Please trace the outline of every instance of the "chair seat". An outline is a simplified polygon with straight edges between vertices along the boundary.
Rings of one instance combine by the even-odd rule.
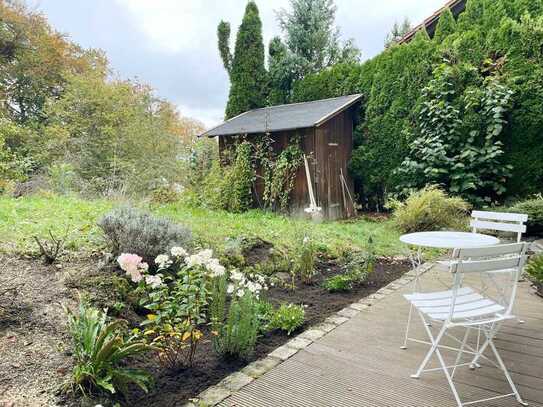
[[[470,320],[478,318],[503,317],[499,313],[505,311],[505,308],[491,299],[484,297],[469,287],[463,287],[457,290],[457,295],[454,312],[453,311],[452,321],[466,320]],[[406,294],[404,296],[416,309],[425,314],[432,319],[443,321],[447,320],[449,316],[453,294],[453,290],[439,292]]]

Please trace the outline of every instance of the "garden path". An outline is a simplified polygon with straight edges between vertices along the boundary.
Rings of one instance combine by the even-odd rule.
[[[401,295],[410,289],[409,285],[387,295],[293,356],[222,401],[219,405],[223,407],[287,407],[294,406],[321,407],[338,406],[387,407],[407,406],[418,407],[452,407],[456,405],[442,372],[427,373],[417,380],[410,378],[427,351],[427,346],[411,343],[408,350],[400,350],[409,306]],[[514,321],[505,325],[496,340],[496,344],[512,374],[521,394],[532,407],[543,407],[543,300],[535,295],[528,282],[522,282],[519,289],[517,312],[525,321],[524,325]],[[473,372],[466,368],[459,368],[455,377],[459,390],[465,401],[494,396],[509,390],[501,372],[484,364],[482,368]],[[423,285],[432,289],[441,289],[437,280],[437,270],[432,269],[423,276]],[[506,407],[518,405],[512,397],[479,404],[489,407]],[[415,336],[423,338],[423,327],[418,321],[414,328]]]

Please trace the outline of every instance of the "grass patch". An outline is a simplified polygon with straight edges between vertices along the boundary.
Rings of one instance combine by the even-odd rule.
[[[313,223],[306,220],[294,219],[258,210],[253,210],[240,214],[197,208],[191,208],[177,204],[169,204],[151,208],[152,213],[170,218],[191,228],[197,241],[206,246],[220,247],[226,238],[240,235],[257,236],[274,244],[287,248],[295,246],[297,232],[301,230],[309,232],[321,250],[325,250],[332,256],[337,256],[346,251],[365,249],[369,236],[373,237],[376,255],[392,255],[404,253],[405,248],[399,241],[399,234],[390,221],[372,221],[360,219],[354,221]],[[85,200],[74,197],[47,195],[37,195],[16,199],[0,196],[0,248],[5,251],[14,252],[36,252],[36,247],[32,239],[32,235],[45,236],[50,228],[56,235],[62,235],[67,228],[71,231],[66,247],[71,250],[93,250],[99,248],[103,241],[101,233],[96,224],[99,218],[108,211],[122,203],[106,200]]]

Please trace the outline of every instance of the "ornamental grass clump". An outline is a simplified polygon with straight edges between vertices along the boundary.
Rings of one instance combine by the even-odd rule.
[[[469,214],[470,206],[467,202],[458,197],[450,197],[442,190],[435,186],[429,186],[421,190],[413,193],[403,202],[391,201],[390,206],[394,209],[393,218],[396,225],[401,232],[406,233],[426,231],[433,231],[451,229],[462,230],[467,228],[467,218]]]
[[[110,212],[101,219],[98,224],[106,236],[112,252],[116,256],[122,253],[135,253],[142,257],[145,262],[153,267],[153,261],[158,255],[168,252],[173,246],[191,247],[192,235],[189,229],[164,218],[158,218],[147,212],[129,207],[121,207]]]
[[[68,319],[68,326],[73,342],[73,353],[75,364],[72,374],[73,386],[83,394],[91,393],[97,390],[113,394],[119,392],[126,394],[129,383],[134,383],[147,393],[152,382],[152,376],[144,370],[129,368],[124,365],[125,360],[129,357],[145,353],[152,349],[134,336],[126,337],[126,321],[122,320],[108,321],[107,314],[91,307],[84,302],[80,302],[78,309],[73,311],[66,308]]]

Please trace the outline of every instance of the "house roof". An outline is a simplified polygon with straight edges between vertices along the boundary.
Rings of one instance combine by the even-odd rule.
[[[272,132],[319,126],[334,116],[356,103],[362,98],[361,94],[344,96],[308,102],[296,103],[269,107],[252,110],[241,114],[206,132],[201,135],[210,137],[240,134],[247,134]]]
[[[401,44],[409,42],[412,40],[418,31],[424,28],[428,33],[428,35],[432,38],[434,34],[440,17],[443,12],[448,8],[450,9],[452,13],[455,18],[462,12],[465,10],[467,0],[449,0],[445,5],[410,31],[404,35],[402,39],[397,43]]]

